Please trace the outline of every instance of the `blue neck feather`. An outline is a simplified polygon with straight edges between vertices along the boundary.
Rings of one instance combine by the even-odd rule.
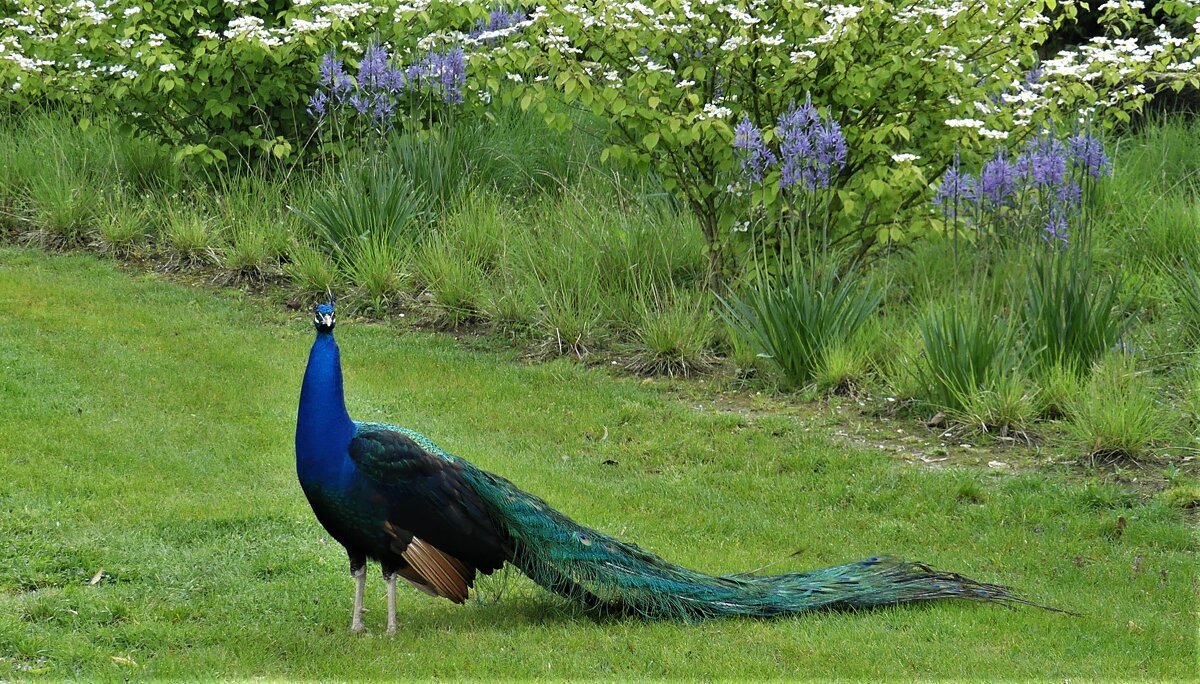
[[[345,408],[339,349],[331,331],[319,331],[311,349],[301,391],[296,432],[297,471],[301,481],[331,486],[343,482],[354,470],[348,455],[348,445],[356,429]]]

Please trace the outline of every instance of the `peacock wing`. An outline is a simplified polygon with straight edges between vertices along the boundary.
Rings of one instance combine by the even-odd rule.
[[[360,425],[349,446],[349,455],[363,475],[373,481],[383,498],[387,514],[384,529],[391,538],[393,552],[398,554],[440,594],[456,601],[464,600],[476,570],[487,573],[499,568],[510,555],[506,538],[496,525],[486,504],[463,475],[463,464],[432,454],[406,434],[385,427]]]

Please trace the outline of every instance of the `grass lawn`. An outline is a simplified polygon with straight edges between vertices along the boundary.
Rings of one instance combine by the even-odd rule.
[[[801,551],[773,570],[802,569],[888,552],[1012,587],[1033,600],[1079,611],[1083,617],[960,602],[856,612],[828,612],[775,621],[731,620],[695,625],[590,619],[513,574],[487,579],[465,608],[403,590],[400,634],[383,638],[383,582],[371,574],[366,637],[348,633],[352,585],[343,551],[319,528],[295,480],[291,442],[298,391],[312,332],[307,312],[284,315],[254,302],[170,283],[153,275],[132,276],[95,257],[0,247],[0,647],[0,677],[417,678],[625,678],[1178,679],[1194,677],[1197,660],[1197,537],[1180,510],[1100,482],[1061,474],[923,470],[848,447],[798,419],[702,413],[628,379],[616,379],[565,361],[523,367],[509,356],[461,351],[450,338],[343,320],[339,328],[351,414],[360,419],[393,421],[429,434],[440,445],[541,495],[578,519],[690,566],[716,572],[744,571]]]

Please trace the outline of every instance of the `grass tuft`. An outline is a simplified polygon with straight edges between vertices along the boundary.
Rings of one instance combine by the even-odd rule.
[[[297,241],[292,246],[289,252],[289,260],[284,269],[292,284],[307,301],[314,301],[324,298],[330,293],[336,290],[337,273],[335,264],[325,251],[307,242]]]
[[[1124,355],[1113,353],[1104,356],[1094,369],[1085,389],[1068,408],[1068,430],[1087,456],[1088,462],[1094,465],[1144,460],[1152,454],[1155,445],[1169,437],[1171,432],[1164,412],[1156,400],[1154,389],[1145,376],[1135,371],[1132,361]]]
[[[475,317],[480,309],[481,286],[485,276],[478,262],[469,251],[469,246],[464,249],[443,232],[425,241],[415,256],[415,270],[424,282],[428,292],[432,295],[440,315],[450,326],[457,326]]]
[[[41,232],[47,242],[56,246],[76,246],[81,244],[97,220],[101,195],[93,182],[67,165],[51,165],[29,181],[29,199],[35,228]]]
[[[1122,300],[1119,294],[1120,284],[1115,278],[1103,283],[1096,273],[1089,251],[1072,249],[1061,253],[1043,253],[1034,258],[1025,286],[1025,296],[1022,310],[1024,327],[1023,334],[1029,360],[1043,373],[1058,365],[1083,375],[1104,353],[1115,347],[1133,323],[1134,317],[1128,310],[1133,306],[1131,300]]]
[[[376,316],[382,316],[396,303],[409,284],[409,278],[406,269],[406,257],[401,248],[383,235],[360,238],[345,246],[346,263],[345,272],[366,312]]]
[[[104,205],[102,216],[97,223],[97,240],[101,250],[119,257],[129,257],[146,238],[151,220],[150,212],[145,206],[130,199],[122,193]]]
[[[742,293],[733,292],[721,300],[724,316],[737,334],[749,341],[781,370],[786,381],[795,388],[813,382],[815,372],[822,366],[826,354],[835,346],[849,344],[860,329],[877,309],[882,299],[882,291],[858,272],[853,270],[840,275],[831,267],[819,268],[794,258],[776,275],[760,270]]]
[[[630,367],[640,373],[683,377],[710,369],[714,360],[709,350],[712,335],[710,317],[711,303],[704,293],[675,290],[664,296],[655,289],[638,300],[638,321],[634,331],[634,359]]]
[[[170,265],[176,267],[191,267],[220,262],[217,251],[220,242],[210,218],[204,215],[190,203],[186,204],[181,201],[175,200],[169,202],[164,211],[161,238],[167,250],[170,260]]]

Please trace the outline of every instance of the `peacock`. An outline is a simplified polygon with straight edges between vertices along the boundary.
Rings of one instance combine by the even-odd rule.
[[[345,406],[339,348],[334,337],[335,316],[333,301],[315,307],[315,334],[300,394],[295,441],[299,482],[319,522],[346,550],[355,584],[351,631],[361,633],[367,559],[378,561],[387,584],[387,633],[396,633],[396,581],[399,577],[423,592],[461,604],[467,599],[477,574],[491,574],[508,562],[545,589],[579,603],[596,614],[640,616],[653,619],[699,620],[729,616],[779,616],[825,608],[855,608],[948,598],[1035,605],[998,585],[980,582],[914,562],[878,557],[807,572],[766,575],[748,573],[714,576],[677,566],[641,548],[579,524],[534,495],[443,450],[418,432],[394,425],[352,421]]]

